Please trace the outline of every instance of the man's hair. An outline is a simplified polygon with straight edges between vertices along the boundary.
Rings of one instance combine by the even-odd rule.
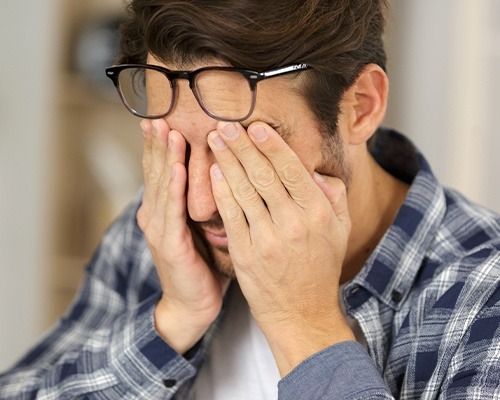
[[[215,59],[223,61],[235,67],[264,70],[296,63],[304,63],[310,66],[302,91],[322,130],[332,134],[336,132],[340,101],[343,94],[355,81],[364,67],[372,62],[386,69],[386,56],[382,38],[385,28],[385,12],[387,8],[387,0],[158,0],[130,0],[127,10],[127,17],[121,28],[121,50],[118,63],[144,63],[149,52],[162,61],[182,65]]]

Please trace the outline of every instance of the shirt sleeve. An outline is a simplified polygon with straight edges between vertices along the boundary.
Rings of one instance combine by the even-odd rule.
[[[278,400],[306,399],[311,400],[341,399],[345,400],[364,399],[393,399],[379,372],[363,346],[354,341],[340,343],[330,347],[310,357],[300,364],[278,383]]]
[[[195,376],[201,351],[196,352],[189,360],[176,353],[157,333],[154,327],[153,314],[160,292],[154,286],[150,271],[140,265],[145,259],[135,219],[136,207],[132,207],[107,232],[87,268],[86,277],[70,310],[59,322],[55,328],[12,369],[0,375],[0,399],[94,399],[138,399],[157,398],[170,399],[184,384]],[[138,293],[140,288],[144,293]]]

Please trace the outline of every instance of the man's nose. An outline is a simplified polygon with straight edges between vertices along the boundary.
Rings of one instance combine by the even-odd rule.
[[[188,163],[188,179],[187,202],[187,210],[191,219],[196,222],[208,221],[217,214],[217,207],[213,196],[209,172],[211,166],[214,161],[208,143],[205,148],[192,148]]]
[[[171,112],[166,118],[171,128],[180,132],[184,137],[188,145],[189,152],[186,156],[186,164],[188,176],[187,201],[187,210],[191,219],[197,222],[207,221],[217,214],[216,204],[212,192],[209,170],[215,160],[207,141],[208,134],[216,128],[217,122],[204,112],[196,100],[187,82],[181,79],[178,83],[177,92],[177,100]]]

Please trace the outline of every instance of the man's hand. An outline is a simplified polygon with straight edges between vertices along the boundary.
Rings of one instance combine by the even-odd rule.
[[[137,214],[138,223],[145,235],[161,282],[163,294],[155,312],[155,324],[160,335],[181,355],[191,348],[203,335],[220,312],[223,295],[229,283],[228,279],[217,276],[211,271],[195,247],[192,231],[187,227],[186,193],[187,174],[185,164],[186,142],[183,136],[178,132],[171,130],[165,120],[160,119],[152,121],[144,120],[141,124],[144,136],[144,145],[143,164],[145,187],[142,204]]]
[[[347,208],[345,185],[338,179],[309,173],[294,152],[271,127],[260,122],[251,124],[247,133],[240,124],[219,123],[218,130],[209,134],[209,143],[218,162],[211,169],[212,189],[229,241],[229,250],[238,281],[254,316],[266,335],[282,375],[286,374],[307,357],[333,344],[355,338],[343,317],[338,301],[338,292],[341,270],[350,231],[350,220]]]

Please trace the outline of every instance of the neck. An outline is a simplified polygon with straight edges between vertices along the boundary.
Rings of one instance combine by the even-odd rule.
[[[341,279],[341,283],[351,280],[361,269],[385,233],[392,224],[399,209],[403,203],[407,193],[409,185],[395,178],[380,167],[368,153],[362,162],[358,164],[350,186],[348,195],[349,209],[352,225],[346,256],[344,261]]]

